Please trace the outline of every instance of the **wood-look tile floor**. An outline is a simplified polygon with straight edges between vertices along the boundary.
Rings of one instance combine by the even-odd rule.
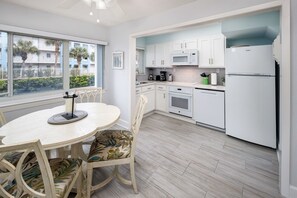
[[[134,194],[132,187],[121,184],[115,180],[105,187],[94,192],[92,198],[101,198],[135,197],[140,198],[144,197],[155,198],[161,197],[196,198],[264,198],[273,197],[277,198],[281,197],[279,193],[279,167],[275,150],[242,141],[228,136],[221,132],[216,131],[157,114],[154,114],[143,119],[138,139],[135,164],[137,185],[139,190],[139,194]],[[95,169],[94,176],[94,181],[98,182],[110,172],[110,168]],[[129,178],[129,166],[121,166],[120,171],[125,177]]]

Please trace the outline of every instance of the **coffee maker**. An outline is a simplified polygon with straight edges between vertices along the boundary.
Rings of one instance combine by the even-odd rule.
[[[148,81],[149,80],[150,81],[154,80],[153,75],[153,69],[149,69]]]
[[[168,72],[164,71],[160,71],[160,81],[166,81],[166,73]]]

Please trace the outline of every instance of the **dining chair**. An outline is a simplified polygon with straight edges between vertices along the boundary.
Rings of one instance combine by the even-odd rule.
[[[104,91],[101,87],[85,87],[83,88],[79,88],[75,90],[75,94],[78,95],[78,99],[77,97],[76,102],[81,102],[79,103],[86,102],[102,102],[102,99]]]
[[[137,188],[135,176],[134,161],[135,150],[137,137],[144,112],[145,107],[148,101],[145,95],[140,95],[136,108],[136,110],[130,131],[126,130],[110,130],[102,131],[99,135],[93,142],[91,146],[88,158],[87,165],[87,197],[89,198],[92,192],[106,185],[115,177],[121,182],[127,185],[132,185],[135,193],[138,193]],[[106,166],[115,166],[112,175],[110,176],[102,182],[93,186],[92,184],[93,172],[93,168],[104,167]],[[122,165],[125,164],[130,164],[130,174],[131,180],[127,180],[120,175],[118,171],[118,165]]]
[[[47,197],[52,198],[67,198],[76,182],[77,186],[77,193],[76,197],[82,197],[82,160],[69,158],[67,159],[57,158],[48,160],[39,140],[28,142],[16,145],[0,145],[0,197],[8,198],[21,197],[34,197],[43,198]]]
[[[6,120],[6,119],[2,111],[0,111],[0,126],[2,126],[7,123]]]
[[[8,123],[6,121],[6,119],[2,111],[0,111],[0,126],[1,128],[4,124]],[[0,135],[0,146],[2,143],[2,139],[5,137]]]
[[[101,104],[102,100],[104,91],[101,87],[81,87],[83,88],[78,88],[73,92],[78,96],[75,101],[76,103],[93,102],[100,102]],[[71,149],[68,145],[68,147],[60,148],[58,150],[59,155],[65,157],[71,155]],[[82,142],[81,146],[85,145],[90,146],[95,137],[92,137]],[[85,153],[81,152],[81,154],[82,158],[86,158]]]

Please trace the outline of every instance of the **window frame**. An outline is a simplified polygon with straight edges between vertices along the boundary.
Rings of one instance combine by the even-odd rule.
[[[23,33],[17,32],[12,32],[5,30],[0,29],[0,32],[4,32],[7,33],[7,73],[8,77],[7,82],[8,82],[8,86],[7,90],[8,92],[6,96],[0,97],[0,102],[4,102],[22,100],[26,101],[31,98],[35,101],[39,98],[43,98],[48,96],[49,98],[53,98],[53,96],[63,95],[64,91],[72,91],[77,88],[69,89],[70,85],[69,54],[69,42],[82,42],[95,45],[97,49],[101,46],[103,47],[107,42],[98,41],[68,36],[71,38],[75,38],[75,40],[71,39],[63,39],[63,38],[47,36],[49,33],[44,32],[45,36],[38,34]],[[63,88],[59,90],[54,90],[29,93],[17,95],[13,95],[13,35],[32,37],[47,39],[51,39],[60,40],[63,42],[63,47],[60,52],[62,55],[62,60],[60,64],[62,65]],[[104,60],[96,59],[95,85],[93,86],[98,86],[98,79],[102,79],[100,80],[103,81],[104,75],[103,70],[98,71],[97,67],[103,68]],[[100,57],[104,59],[103,51]],[[101,87],[104,83],[100,83]],[[60,36],[65,38],[65,35]],[[40,30],[36,32],[41,32]]]

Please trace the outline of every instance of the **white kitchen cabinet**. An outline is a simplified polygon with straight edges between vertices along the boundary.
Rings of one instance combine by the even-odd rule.
[[[156,85],[156,110],[162,111],[164,112],[168,112],[168,98],[167,89],[165,85]]]
[[[150,67],[164,68],[168,68],[172,67],[170,64],[170,54],[172,50],[172,48],[171,43],[159,43],[161,44],[152,45],[148,45],[146,48],[146,67]]]
[[[155,47],[155,54],[156,66],[159,67],[163,67],[167,68],[172,67],[170,64],[170,59],[171,47],[171,43],[162,43],[160,44],[156,44]]]
[[[144,113],[147,113],[155,110],[155,85],[146,85],[148,86],[143,86],[141,89],[141,94],[145,95],[147,97],[148,101],[147,105],[146,105]]]
[[[155,67],[156,63],[155,65],[155,45],[148,45],[147,44],[145,53],[146,55],[146,67]]]
[[[196,122],[212,126],[223,129],[225,128],[225,95],[224,91],[218,91],[199,89],[195,88],[194,95],[194,118]]]
[[[199,67],[212,68],[224,68],[225,44],[225,37],[220,35],[219,36],[215,36],[204,38],[199,39]]]
[[[196,39],[191,39],[193,40],[183,40],[175,41],[173,44],[173,50],[183,50],[181,51],[185,50],[198,49],[198,43]]]

